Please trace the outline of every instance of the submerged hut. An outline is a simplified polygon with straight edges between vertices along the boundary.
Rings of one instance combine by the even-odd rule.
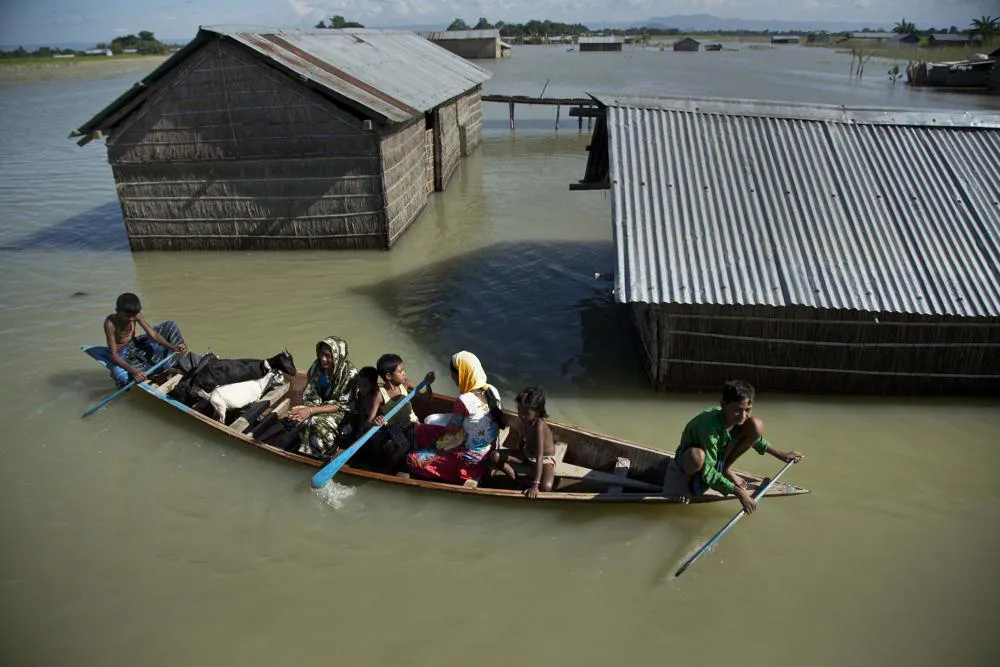
[[[609,189],[617,262],[614,284],[615,300],[630,306],[652,382],[659,388],[709,388],[736,376],[768,389],[843,393],[1000,394],[1000,183],[994,166],[1000,163],[1000,114],[943,111],[923,112],[736,101],[596,96],[600,105],[584,179],[570,189]]]
[[[699,50],[700,42],[690,37],[686,37],[674,43],[673,48],[674,51],[689,52],[695,52]]]
[[[578,50],[581,52],[621,52],[623,47],[624,41],[623,37],[613,36],[581,36],[578,40]]]
[[[497,59],[510,56],[510,45],[501,40],[499,29],[485,29],[481,30],[469,30],[422,32],[417,34],[457,55],[467,59]]]
[[[800,37],[797,35],[772,35],[770,40],[772,44],[800,44]]]
[[[260,30],[209,26],[167,61],[74,132],[82,144],[104,137],[132,249],[389,249],[417,217],[434,190],[443,190],[463,157],[481,143],[481,85],[491,74],[410,32],[365,30]]]

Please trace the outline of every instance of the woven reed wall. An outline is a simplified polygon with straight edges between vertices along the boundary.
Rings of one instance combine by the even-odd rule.
[[[425,154],[426,190],[428,194],[434,192],[435,182],[435,157],[434,150],[435,146],[434,133],[433,129],[425,129]]]
[[[480,145],[482,138],[482,110],[481,87],[477,86],[475,90],[471,91],[457,99],[457,106],[458,122],[460,129],[460,152],[463,157],[467,157]]]
[[[459,165],[460,155],[460,141],[457,108],[457,102],[452,102],[435,109],[435,165],[436,169],[435,180],[436,190],[443,191]]]
[[[360,119],[322,98],[258,58],[231,45],[215,42],[207,44],[158,84],[158,88],[142,110],[133,114],[108,141],[108,151],[131,244],[134,250],[167,249],[385,248],[389,244],[376,135],[363,130]]]
[[[765,389],[822,393],[879,394],[937,394],[1000,395],[1000,318],[933,317],[882,313],[877,314],[852,311],[825,311],[803,308],[683,306],[654,306],[634,303],[632,311],[647,362],[648,373],[656,388],[715,388],[728,379],[739,378]]]
[[[425,122],[422,117],[407,127],[382,139],[381,146],[383,181],[385,190],[389,238],[389,248],[417,217],[427,203],[426,174],[426,154]]]

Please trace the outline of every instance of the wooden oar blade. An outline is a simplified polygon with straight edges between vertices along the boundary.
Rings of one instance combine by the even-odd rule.
[[[347,449],[332,460],[312,477],[312,487],[317,489],[323,487],[348,461],[381,427],[377,425],[371,427],[366,433]],[[393,407],[384,417],[386,423],[421,390],[428,384],[425,380],[420,383],[402,400]]]

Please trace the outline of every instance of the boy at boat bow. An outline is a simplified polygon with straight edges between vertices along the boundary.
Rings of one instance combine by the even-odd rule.
[[[751,415],[755,391],[751,385],[741,380],[725,382],[719,407],[710,408],[691,419],[683,431],[676,455],[669,465],[665,482],[665,493],[671,490],[667,486],[679,486],[678,494],[688,500],[694,495],[701,495],[710,488],[724,495],[736,494],[748,515],[757,507],[744,480],[731,469],[732,464],[751,447],[761,455],[767,453],[784,462],[802,460],[803,455],[796,451],[783,452],[771,446],[764,436],[764,424],[762,420]]]

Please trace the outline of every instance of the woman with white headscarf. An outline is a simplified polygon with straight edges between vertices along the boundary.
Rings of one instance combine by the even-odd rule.
[[[499,393],[496,388],[488,384],[486,374],[478,358],[470,352],[462,351],[452,356],[451,367],[452,377],[460,391],[445,432],[449,434],[461,434],[460,444],[442,451],[437,449],[419,450],[408,455],[408,464],[412,473],[423,478],[460,484],[469,479],[478,479],[489,467],[489,454],[496,445],[499,433],[506,425],[506,419],[502,411]]]

